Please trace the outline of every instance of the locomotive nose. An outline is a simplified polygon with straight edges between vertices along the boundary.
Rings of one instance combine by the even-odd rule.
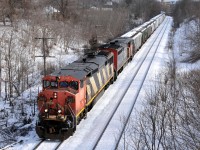
[[[55,91],[47,90],[42,92],[44,93],[40,96],[39,96],[38,100],[42,102],[38,105],[41,107],[43,107],[43,111],[44,113],[45,109],[52,109],[56,110],[56,113],[63,114],[65,108],[67,104],[72,105],[75,101],[75,95],[71,93],[64,91]],[[40,108],[39,109],[41,110]]]

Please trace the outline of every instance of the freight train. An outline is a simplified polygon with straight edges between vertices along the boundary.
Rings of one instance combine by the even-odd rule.
[[[81,120],[87,116],[87,112],[92,108],[98,99],[102,94],[106,88],[116,80],[118,75],[123,69],[129,61],[131,61],[135,54],[155,30],[163,21],[165,18],[165,14],[161,13],[142,25],[113,40],[106,44],[100,46],[97,51],[87,53],[84,57],[49,75],[43,77],[43,89],[38,95],[37,103],[39,112],[38,119],[36,126],[36,132],[40,138],[51,139],[65,139],[73,134],[77,126]]]

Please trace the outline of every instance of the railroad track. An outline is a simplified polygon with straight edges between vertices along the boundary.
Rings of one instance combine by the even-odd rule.
[[[101,114],[97,115],[99,114],[94,115],[97,117],[89,116],[90,121],[87,122],[93,122],[91,127],[91,123],[84,122],[84,126],[80,127],[82,128],[86,127],[90,131],[85,133],[77,130],[77,134],[75,133],[74,137],[62,143],[58,149],[65,149],[66,147],[70,149],[80,149],[78,148],[85,149],[116,149],[119,139],[120,141],[121,136],[117,136],[113,135],[113,133],[117,133],[118,135],[122,135],[123,131],[125,127],[122,127],[120,122],[119,121],[119,114],[127,113],[125,114],[131,114],[131,111],[134,106],[136,98],[131,102],[133,102],[130,106],[130,110],[125,112],[121,106],[127,105],[127,102],[125,100],[121,100],[126,97],[131,98],[127,92],[131,87],[130,87],[139,70],[142,65],[144,65],[145,59],[150,59],[148,55],[153,52],[155,54],[156,50],[150,52],[151,47],[158,47],[160,41],[169,21],[169,19],[166,19],[155,32],[157,33],[152,35],[155,38],[150,38],[149,40],[151,44],[144,44],[143,47],[148,47],[138,55],[142,54],[142,56],[138,59],[138,63],[134,61],[135,65],[131,65],[131,67],[126,67],[127,71],[132,72],[128,75],[131,75],[131,78],[125,79],[127,78],[123,75],[118,77],[120,79],[115,82],[118,82],[117,87],[115,85],[112,85],[116,88],[111,87],[109,90],[112,94],[114,90],[115,91],[113,95],[108,94],[109,96],[109,104],[102,110],[107,110],[105,111],[101,111]],[[118,124],[118,126],[117,130],[113,131],[110,130],[109,127],[110,124],[117,126]],[[136,89],[134,85],[132,91],[136,91],[136,95],[139,94],[140,89]],[[116,91],[115,88],[119,89],[118,85],[121,83],[120,85],[123,85],[123,88],[120,89],[120,91]],[[119,132],[118,128],[123,130]],[[107,99],[106,96],[101,98]],[[143,83],[141,81],[141,87]],[[106,114],[102,115],[104,112]],[[150,57],[153,59],[153,56]],[[86,126],[89,125],[89,127]],[[155,41],[153,40],[156,39]],[[136,57],[135,60],[137,59]],[[105,106],[100,106],[103,107]],[[111,107],[108,106],[113,106]],[[107,135],[108,137],[105,136]]]
[[[37,149],[42,143],[43,142],[46,140],[41,140],[33,149],[35,149],[33,150]]]
[[[123,122],[124,124],[119,137],[117,140],[115,148],[116,149],[118,148],[120,141],[122,138],[124,132],[127,125],[132,112],[136,101],[142,88],[144,82],[147,76],[150,69],[150,67],[154,59],[156,53],[160,45],[162,39],[165,33],[170,20],[168,18],[167,26],[165,28],[163,33],[161,35],[163,36],[159,39],[158,43],[159,42],[156,47],[154,54],[153,52],[153,56],[150,61],[150,63],[145,67],[147,68],[144,75],[143,79],[144,79],[141,83],[139,87],[139,91],[136,92],[136,95],[133,100],[134,100],[134,105],[132,105],[131,110],[129,113],[127,118],[125,119],[127,120],[122,120],[125,122]]]
[[[138,66],[134,74],[133,75],[129,84],[125,89],[126,93],[125,91],[121,96],[118,104],[111,116],[110,115],[109,120],[104,128],[102,132],[94,144],[92,149],[117,149],[119,143],[130,116],[133,109],[138,96],[141,90],[143,84],[148,73],[150,67],[152,63],[157,50],[160,44],[160,42],[167,28],[169,21],[169,19],[166,19],[166,21],[159,33],[155,41],[150,45],[149,49],[144,58]],[[156,44],[156,48],[154,52],[153,51],[153,55],[151,58],[151,62],[150,60],[148,64],[145,64],[146,68],[145,73],[143,79],[144,80],[140,82],[140,85],[138,89],[134,88],[136,86],[131,87],[132,83],[134,80],[141,66],[142,66],[146,59],[150,51]],[[123,110],[123,109],[124,107],[123,106],[127,104],[127,103],[130,104],[130,103],[126,101],[130,101],[130,92],[134,93],[132,92],[135,91],[135,95],[133,99],[132,98],[132,103],[130,109],[126,111]],[[119,119],[120,114],[123,114],[123,125],[122,122],[120,125]],[[110,133],[114,133],[115,132],[119,132],[114,136],[110,136]],[[115,124],[119,124],[120,126],[119,126],[114,129],[113,130],[113,126],[118,126]],[[121,108],[119,107],[122,106],[123,108]],[[119,136],[116,135],[118,134]]]
[[[55,140],[42,140],[32,149],[35,150],[46,150],[46,149],[50,150],[54,150],[58,149],[58,148],[62,143],[62,141],[57,140],[53,141]]]

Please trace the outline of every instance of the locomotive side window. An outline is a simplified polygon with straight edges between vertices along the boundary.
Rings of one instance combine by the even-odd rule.
[[[48,81],[44,80],[43,83],[43,87],[46,88],[50,86],[50,81]]]
[[[107,64],[107,60],[105,63],[105,67]]]
[[[71,81],[70,83],[70,87],[75,90],[78,90],[78,82],[76,81]]]

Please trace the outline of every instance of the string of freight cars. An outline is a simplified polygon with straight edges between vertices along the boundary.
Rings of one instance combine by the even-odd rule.
[[[106,44],[100,46],[96,52],[92,52],[88,53],[82,58],[55,72],[49,75],[43,76],[43,90],[39,93],[37,102],[39,111],[38,120],[36,124],[36,131],[39,137],[45,139],[59,139],[63,140],[67,138],[73,134],[77,126],[81,120],[87,116],[87,112],[92,109],[92,108],[98,100],[99,96],[103,94],[104,90],[117,79],[118,74],[121,72],[128,62],[132,60],[135,54],[146,41],[150,36],[163,21],[165,18],[165,14],[161,13],[153,18],[147,22],[136,28],[117,38]]]

